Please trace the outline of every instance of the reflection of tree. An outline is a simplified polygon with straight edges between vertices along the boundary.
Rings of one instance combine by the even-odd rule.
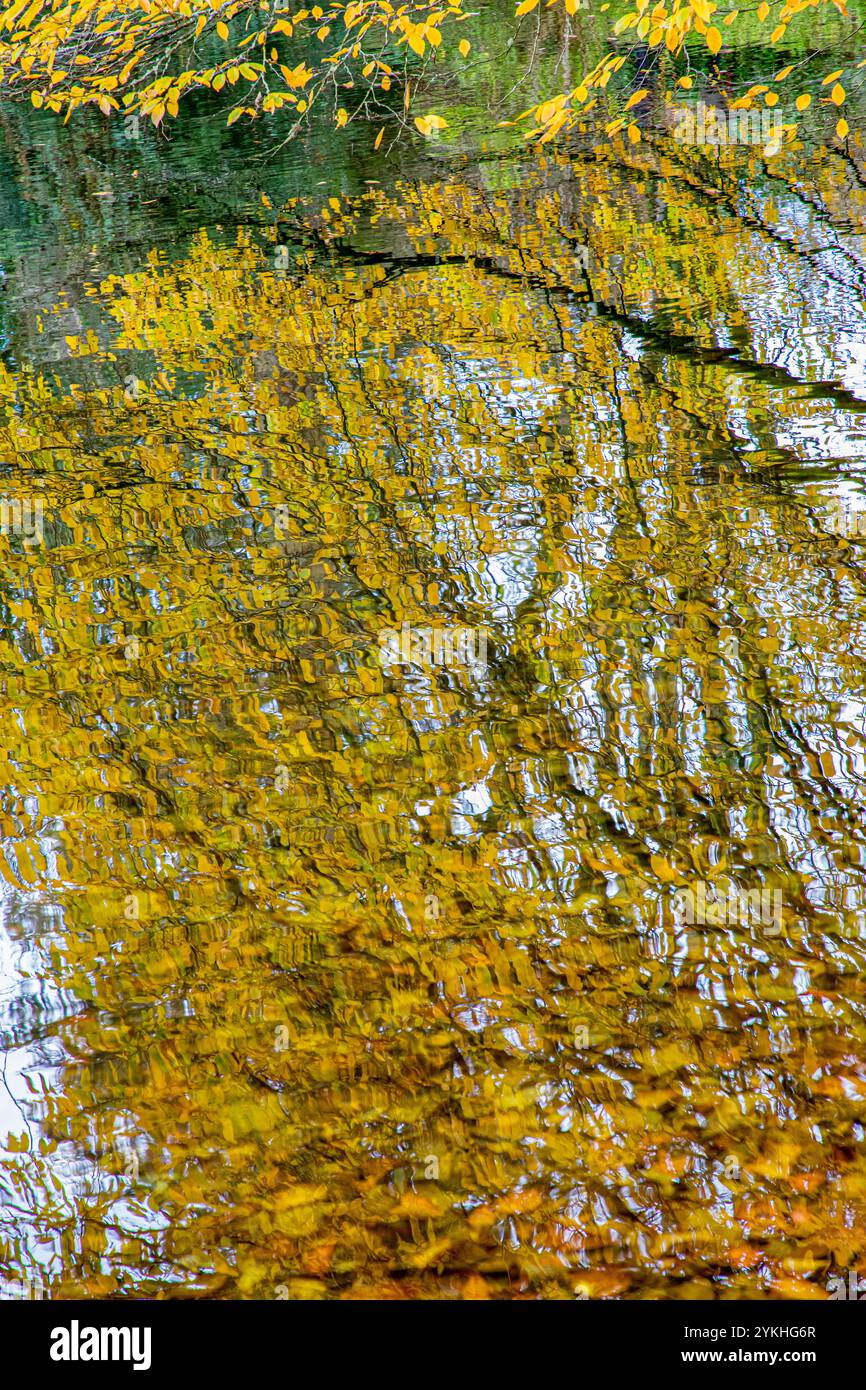
[[[673,174],[661,201],[678,215],[676,238],[636,193],[645,256],[623,272],[625,171],[563,161],[510,193],[455,183],[372,193],[355,205],[284,209],[274,242],[292,247],[284,274],[260,228],[223,247],[203,231],[174,263],[161,256],[100,286],[92,341],[72,336],[62,387],[35,372],[3,373],[3,454],[46,500],[46,548],[7,547],[2,639],[6,741],[3,878],[57,907],[50,933],[22,908],[19,928],[57,1004],[45,1028],[63,1070],[32,1112],[44,1137],[38,1152],[8,1157],[4,1178],[20,1205],[1,1219],[12,1269],[46,1239],[62,1290],[294,1291],[512,1292],[726,1287],[811,1293],[805,1277],[857,1251],[864,1214],[855,1157],[862,1078],[862,564],[792,494],[778,465],[855,401],[804,391],[795,375],[764,366],[758,337],[717,346],[722,324],[752,324],[798,258],[735,266],[706,239],[706,194]],[[669,907],[675,888],[696,881],[783,889],[786,927],[779,940],[727,926],[677,936]],[[489,626],[489,671],[382,671],[377,633],[402,623]],[[717,241],[765,235],[717,210]],[[572,255],[575,237],[593,248],[588,278]],[[54,1191],[60,1158],[77,1176]]]

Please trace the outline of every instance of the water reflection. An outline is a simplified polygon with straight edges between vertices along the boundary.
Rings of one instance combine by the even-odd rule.
[[[861,478],[863,302],[855,218],[863,194],[826,152],[813,155],[822,201],[801,201],[787,153],[766,188],[728,151],[709,177],[695,154],[650,149],[627,166],[609,153],[469,170],[463,179],[408,181],[358,197],[293,201],[222,235],[210,228],[42,305],[40,349],[0,371],[7,494],[43,501],[42,543],[6,535],[2,591],[4,982],[0,998],[7,1062],[0,1266],[12,1281],[45,1271],[54,1294],[208,1294],[223,1297],[816,1296],[862,1249],[864,1050],[864,541],[827,523],[827,507]],[[382,632],[483,628],[486,662],[382,662]],[[684,923],[675,896],[698,888],[720,900],[764,890],[780,896],[778,922],[718,910]]]

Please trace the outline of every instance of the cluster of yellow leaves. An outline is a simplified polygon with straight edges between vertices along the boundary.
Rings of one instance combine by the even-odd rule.
[[[395,48],[422,58],[441,47],[443,23],[463,18],[461,0],[394,6],[387,0],[334,0],[325,7],[262,6],[255,0],[58,0],[16,0],[0,12],[0,86],[27,93],[35,106],[70,115],[77,108],[95,104],[106,116],[116,112],[148,116],[155,125],[178,114],[180,101],[193,90],[245,86],[248,95],[234,104],[228,121],[290,107],[301,116],[325,87],[354,86],[357,71],[367,86],[388,91],[397,73],[385,54]],[[319,61],[284,62],[286,44],[302,46],[306,55],[313,40],[323,47]],[[216,61],[196,63],[167,74],[173,54],[216,57]],[[342,106],[336,113],[337,124],[345,124],[349,114]],[[462,39],[459,48],[464,57],[470,46]],[[225,56],[218,56],[221,44],[227,45]]]
[[[166,116],[177,117],[182,99],[192,91],[234,89],[228,121],[286,110],[299,119],[326,93],[336,125],[347,126],[353,115],[339,89],[355,89],[355,109],[362,109],[365,90],[389,91],[400,73],[393,63],[394,50],[408,63],[435,54],[443,43],[443,30],[468,18],[461,1],[395,5],[389,0],[335,0],[308,8],[260,5],[259,0],[15,0],[0,12],[0,86],[29,94],[34,105],[70,115],[79,106],[96,105],[104,113],[142,114],[158,126]],[[723,29],[737,21],[738,10],[725,11],[712,0],[635,0],[635,7],[612,24],[611,42],[631,31],[639,43],[680,55],[689,39],[696,36],[715,57],[723,47]],[[535,119],[528,137],[546,143],[591,112],[628,58],[622,52],[608,51],[574,88],[546,100],[521,116]],[[845,14],[845,0],[785,0],[772,6],[763,0],[756,13],[760,23],[773,22],[770,42],[779,43],[795,15],[818,4],[832,4]],[[640,141],[640,126],[626,114],[643,96],[633,96],[622,113],[605,120],[608,135],[626,127],[630,141]],[[515,26],[538,9],[541,0],[519,0],[514,13]],[[421,116],[414,123],[425,137],[442,128],[434,117]],[[286,44],[303,45],[304,60],[284,62]],[[549,0],[545,8],[562,3],[570,16],[579,8],[578,0]],[[188,66],[166,73],[174,54],[186,54]],[[471,43],[460,37],[457,50],[466,58]],[[840,117],[836,134],[848,135],[848,123]],[[309,60],[310,45],[321,47],[321,57]]]
[[[620,17],[611,28],[613,39],[632,30],[639,41],[652,49],[663,47],[673,56],[683,54],[688,36],[697,34],[713,57],[723,48],[723,29],[736,23],[739,12],[735,7],[726,11],[712,0],[657,0],[635,0],[635,9]],[[524,112],[519,119],[533,118],[534,124],[527,137],[543,145],[592,112],[613,77],[625,66],[628,57],[622,53],[608,53],[568,92],[561,93]],[[769,42],[774,45],[783,40],[789,23],[797,14],[819,5],[833,5],[841,14],[847,14],[845,0],[786,0],[775,8],[775,21]],[[641,138],[640,128],[624,114],[650,94],[647,89],[631,94],[621,113],[605,124],[609,136],[626,127],[629,138],[636,144]],[[839,83],[842,69],[824,78],[824,85],[834,84],[829,100],[839,107],[846,99],[846,91]],[[773,17],[773,8],[764,0],[755,12],[761,24]],[[769,90],[759,85],[733,105],[748,108],[753,97]],[[524,0],[517,8],[518,17],[535,9],[539,0]],[[843,139],[850,133],[847,121],[842,117],[836,125],[836,134]],[[801,94],[795,103],[798,113],[806,109],[812,100],[809,94]],[[775,81],[783,81],[795,70],[790,65],[777,74]],[[572,0],[563,0],[569,13],[573,13]],[[684,77],[680,85],[690,88],[692,79]],[[767,97],[766,105],[773,106],[779,97]]]

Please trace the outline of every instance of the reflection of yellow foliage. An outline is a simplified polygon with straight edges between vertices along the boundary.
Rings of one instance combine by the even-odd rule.
[[[859,1122],[865,1085],[862,940],[850,934],[862,909],[864,842],[852,769],[863,748],[837,712],[864,698],[857,636],[866,631],[856,558],[774,486],[771,450],[819,425],[827,403],[716,348],[709,322],[736,322],[771,284],[767,245],[720,206],[710,234],[702,190],[670,178],[665,205],[676,210],[677,231],[651,216],[629,243],[622,223],[623,186],[645,178],[601,158],[528,176],[513,193],[452,182],[280,210],[279,246],[303,230],[291,254],[244,228],[231,245],[202,231],[174,262],[154,254],[135,273],[108,278],[87,301],[98,306],[55,375],[0,368],[0,454],[45,502],[45,544],[31,550],[3,539],[0,720],[5,731],[2,871],[23,943],[50,1002],[58,1081],[35,1105],[34,1151],[7,1146],[0,1179],[15,1199],[0,1215],[0,1269],[31,1260],[38,1239],[51,1251],[57,1291],[74,1294],[187,1291],[232,1296],[656,1295],[675,1277],[680,1290],[809,1295],[821,1290],[809,1277],[863,1245],[864,1194],[845,1136]],[[749,887],[767,880],[785,894],[786,936],[764,939],[732,927],[677,937],[670,906],[674,886],[700,879]],[[489,667],[385,670],[378,659],[378,633],[402,624],[487,624]],[[667,304],[678,331],[653,335],[652,304]],[[815,852],[826,896],[819,910],[810,895]]]

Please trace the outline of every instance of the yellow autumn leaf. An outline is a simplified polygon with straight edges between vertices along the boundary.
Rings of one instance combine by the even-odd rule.
[[[706,37],[707,46],[710,52],[715,55],[720,51],[722,44],[722,37],[720,31],[715,27],[711,27],[707,30]]]
[[[681,875],[670,861],[661,855],[651,854],[651,865],[654,875],[663,882],[673,882],[680,879]]]
[[[13,845],[17,866],[21,876],[27,884],[33,884],[36,878],[31,860],[27,851],[27,847],[18,840]]]
[[[415,124],[420,133],[426,137],[433,133],[446,127],[448,123],[441,117],[430,113],[429,115],[415,118]]]

